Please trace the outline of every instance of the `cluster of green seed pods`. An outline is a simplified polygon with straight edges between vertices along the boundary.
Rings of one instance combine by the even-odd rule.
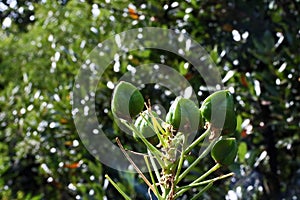
[[[177,130],[181,128],[182,129],[178,131],[196,130],[194,129],[199,127],[196,125],[200,124],[200,128],[203,124],[203,119],[210,123],[213,128],[221,129],[223,134],[230,134],[235,132],[236,126],[236,116],[234,108],[234,103],[233,98],[230,92],[226,90],[222,90],[214,93],[205,99],[200,109],[197,107],[193,101],[181,97],[177,97],[174,102],[171,106],[166,118],[166,122],[170,124]]]
[[[166,116],[165,122],[172,126],[172,131],[184,133],[189,133],[197,131],[199,127],[203,127],[203,121],[205,120],[209,123],[211,127],[222,130],[222,134],[229,134],[234,132],[236,128],[236,117],[233,98],[230,92],[226,90],[222,90],[212,94],[206,98],[200,108],[200,110],[192,100],[181,97],[177,97],[172,104]],[[142,112],[144,107],[144,99],[138,88],[127,82],[121,81],[116,87],[113,94],[112,103],[112,111],[114,115],[120,118],[131,121],[131,119],[140,114],[138,118],[135,121],[134,125],[141,134],[145,137],[150,137],[155,135],[153,123],[153,116],[160,124],[162,121],[155,112],[151,111],[151,115],[148,110]],[[218,163],[222,165],[230,165],[236,156],[237,152],[237,146],[235,138],[222,138],[214,144],[211,153],[212,158]],[[134,137],[137,138],[137,137],[134,133]]]
[[[233,98],[231,94],[228,90],[222,90],[212,94],[206,98],[199,109],[192,100],[181,97],[177,97],[171,106],[166,117],[166,122],[174,127],[174,129],[183,132],[191,132],[197,130],[203,123],[203,119],[210,123],[212,127],[222,129],[222,134],[229,134],[234,132],[236,128],[236,117]],[[125,119],[133,118],[143,111],[144,105],[144,98],[137,88],[133,85],[127,82],[121,81],[115,88],[112,101],[112,111],[117,117]],[[143,125],[146,123],[140,123]]]

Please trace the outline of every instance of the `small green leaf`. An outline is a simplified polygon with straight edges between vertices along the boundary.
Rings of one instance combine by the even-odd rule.
[[[238,157],[240,161],[240,162],[244,162],[245,160],[245,156],[247,152],[248,148],[247,150],[247,144],[245,142],[241,142],[239,145],[238,150]]]

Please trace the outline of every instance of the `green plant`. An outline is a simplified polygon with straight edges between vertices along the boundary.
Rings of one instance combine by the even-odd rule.
[[[205,109],[200,109],[203,116],[208,122],[205,131],[190,144],[186,141],[190,135],[197,130],[199,123],[203,121],[199,109],[191,100],[181,97],[177,97],[171,106],[164,122],[159,116],[147,106],[147,110],[141,113],[134,123],[132,119],[120,120],[124,124],[133,132],[135,137],[140,139],[147,148],[148,152],[144,157],[151,181],[142,172],[135,164],[117,137],[117,142],[125,156],[136,170],[152,192],[159,200],[166,199],[171,200],[176,199],[192,188],[197,188],[202,187],[192,199],[196,199],[212,186],[215,181],[234,175],[231,173],[218,176],[212,179],[205,180],[209,175],[224,165],[231,165],[235,158],[237,153],[237,146],[235,138],[220,138],[216,137],[210,138],[209,144],[205,148],[203,152],[196,160],[183,170],[183,165],[184,161],[193,149],[202,141],[214,131],[215,125],[218,121],[215,120],[210,123],[211,101],[218,100],[215,103],[221,106],[218,112],[225,112],[225,123],[236,123],[233,100],[228,91],[220,91],[211,95],[204,101]],[[180,181],[184,179],[195,166],[206,156],[209,151],[211,151],[211,155],[217,164],[187,185],[180,184]],[[125,98],[134,98],[123,91],[139,91],[131,84],[125,82],[121,82],[117,85],[113,95],[113,99],[121,99],[126,102]],[[106,177],[125,199],[131,199],[107,174]],[[144,137],[150,132],[157,136],[160,144],[154,145]],[[112,112],[117,112],[121,105],[112,100]],[[140,97],[136,103],[142,104]],[[234,131],[231,124],[229,131]],[[222,131],[222,127],[218,126],[218,130]],[[225,124],[224,127],[229,128]]]
[[[238,122],[235,136],[240,137],[239,156],[234,168],[236,182],[225,181],[217,187],[210,188],[210,193],[206,194],[206,199],[224,199],[228,189],[239,195],[241,199],[274,199],[279,198],[292,199],[300,195],[299,177],[300,159],[300,109],[299,70],[300,62],[299,45],[299,2],[292,0],[270,1],[219,1],[203,0],[177,1],[180,5],[173,7],[174,1],[143,0],[139,1],[71,1],[67,0],[59,1],[26,0],[22,1],[1,0],[1,8],[0,77],[0,147],[0,175],[0,199],[24,199],[21,193],[32,197],[42,195],[40,199],[74,199],[78,197],[85,199],[103,199],[105,195],[110,199],[120,199],[115,189],[103,187],[103,172],[107,173],[120,184],[126,185],[126,192],[133,199],[145,199],[145,192],[136,190],[135,185],[145,188],[132,173],[128,173],[133,178],[128,181],[104,166],[85,149],[83,145],[73,146],[71,141],[80,141],[72,120],[70,101],[75,76],[91,50],[101,42],[115,34],[135,28],[141,28],[150,26],[174,29],[190,35],[208,51],[221,73],[227,88],[234,87]],[[120,59],[120,71],[116,73],[112,68],[106,71],[98,88],[101,95],[96,96],[98,103],[96,109],[105,133],[114,133],[123,141],[121,130],[115,129],[109,114],[104,112],[109,106],[111,91],[105,84],[109,81],[116,82],[127,70],[128,65],[135,67],[147,63],[161,63],[171,66],[187,78],[201,99],[207,95],[205,88],[199,88],[203,84],[202,77],[190,66],[186,68],[186,61],[166,52],[146,49],[129,53]],[[157,102],[166,107],[172,97],[158,94],[149,87],[142,90],[144,97],[150,96],[153,104]],[[204,159],[183,181],[187,182],[203,170],[210,166],[210,159]],[[59,167],[61,163],[76,163],[81,160],[85,162],[77,169]],[[51,176],[40,167],[44,162],[50,170],[54,182],[45,182]],[[13,20],[11,27],[5,27],[4,18]],[[67,185],[71,182],[77,187],[76,191],[70,190]],[[137,9],[127,10],[128,3],[134,5]],[[188,192],[185,199],[190,199],[194,192]],[[56,101],[55,95],[59,96],[62,101]],[[50,124],[56,124],[56,128],[50,128]],[[58,52],[59,60],[53,58]],[[49,151],[55,147],[55,154]],[[98,7],[99,15],[94,14]],[[266,159],[261,159],[263,155],[267,155]],[[33,141],[35,145],[27,145]]]

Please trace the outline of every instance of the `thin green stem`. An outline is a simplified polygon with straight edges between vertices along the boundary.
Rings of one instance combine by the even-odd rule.
[[[151,117],[154,127],[155,130],[154,130],[156,133],[158,137],[160,142],[161,142],[162,146],[165,147],[167,146],[167,144],[163,138],[160,134],[160,132],[164,134],[162,135],[166,135],[166,133],[156,119],[153,115]]]
[[[197,179],[192,182],[192,184],[196,183],[204,179],[213,172],[220,168],[222,166],[218,163],[209,170]]]
[[[205,186],[202,190],[198,191],[200,192],[196,194],[191,200],[197,200],[201,197],[199,196],[202,196],[203,193],[207,191],[211,186],[212,188],[213,182],[210,182],[209,184]]]
[[[220,168],[221,166],[221,165],[217,163],[215,166],[214,166],[209,170],[197,179],[190,184],[185,188],[179,190],[179,191],[175,194],[179,196],[181,195],[191,188],[191,187],[195,187],[192,185],[202,180],[212,173],[213,172]]]
[[[179,187],[178,189],[177,187],[177,190],[186,189],[188,188],[189,189],[193,187],[197,187],[203,185],[213,182],[226,178],[227,178],[234,175],[234,173],[230,173],[216,177],[212,179],[210,179],[203,181],[195,183],[191,183],[188,185]]]
[[[211,130],[210,127],[210,125],[207,130],[200,136],[190,145],[185,149],[184,154],[187,154],[197,145],[209,135]]]
[[[155,117],[150,111],[149,114],[153,123],[150,122],[152,121],[149,121],[142,113],[141,115],[147,122],[150,127],[156,134],[159,140],[163,146],[166,146],[166,144],[160,133],[160,131],[163,131],[164,134],[164,131],[160,126]]]
[[[145,138],[136,128],[136,127],[133,126],[135,125],[131,125],[125,124],[126,126],[132,130],[135,134],[139,136],[139,137],[144,143],[149,150],[150,150],[157,160],[161,167],[164,167],[164,163],[162,159],[161,159],[163,156],[162,152],[161,152],[149,142]]]
[[[126,200],[131,200],[131,198],[127,195],[126,194],[112,179],[111,179],[106,173],[105,178],[109,180],[109,181],[115,188],[124,198]]]
[[[177,184],[180,181],[193,169],[201,160],[202,159],[208,154],[212,147],[215,142],[216,141],[212,141],[209,145],[196,160],[178,177]]]
[[[177,169],[174,180],[175,185],[177,185],[177,181],[183,165],[184,157],[185,155],[183,151],[181,151],[181,154],[180,159],[178,163]],[[186,139],[184,136],[184,139],[183,144],[184,144]]]
[[[163,200],[159,193],[158,189],[156,185],[156,183],[154,177],[152,173],[152,170],[149,162],[147,156],[144,156],[144,159],[149,172],[150,177],[152,182],[152,184],[156,192],[154,193],[158,199],[159,200]]]
[[[154,159],[153,158],[153,157],[150,151],[148,149],[148,153],[150,160],[151,164],[154,170],[157,180],[160,181],[161,179],[161,177],[156,164]],[[159,183],[161,191],[164,192],[164,187],[160,184]]]
[[[229,174],[222,175],[218,177],[204,181],[197,183],[192,184],[194,183],[192,183],[186,186],[183,186],[179,188],[176,189],[179,190],[179,191],[185,189],[185,191],[184,192],[190,189],[191,188],[198,187],[202,185],[209,184],[203,188],[197,195],[192,198],[193,199],[199,199],[199,198],[206,190],[210,188],[210,186],[212,186],[214,182],[220,180],[234,175],[234,173],[227,173]],[[184,193],[176,193],[175,198],[175,199]]]
[[[130,162],[133,167],[138,173],[140,176],[152,191],[155,193],[155,190],[151,184],[141,171],[136,165],[127,153],[123,146],[122,145],[119,139],[117,137],[116,139],[117,143],[127,160]]]

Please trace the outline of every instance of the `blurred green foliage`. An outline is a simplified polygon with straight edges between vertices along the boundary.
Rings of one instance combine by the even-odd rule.
[[[81,142],[72,120],[72,107],[71,102],[73,83],[80,67],[91,50],[100,42],[117,33],[135,28],[150,26],[174,29],[183,33],[187,33],[204,47],[218,67],[222,74],[224,85],[234,91],[238,120],[238,128],[236,135],[240,140],[237,163],[229,168],[237,174],[233,179],[221,182],[204,194],[204,199],[259,199],[293,199],[300,198],[300,137],[300,47],[300,0],[230,1],[221,0],[149,1],[140,0],[136,1],[68,0],[52,1],[47,0],[23,1],[0,1],[0,20],[2,27],[0,31],[0,193],[0,199],[101,199],[105,196],[109,199],[121,198],[103,177],[106,172],[131,195],[132,199],[148,199],[147,187],[141,183],[136,174],[121,173],[106,167],[89,154]],[[203,79],[192,66],[184,67],[185,61],[179,57],[169,53],[157,50],[132,51],[120,59],[120,72],[113,71],[113,64],[105,73],[99,84],[97,96],[97,109],[105,133],[112,133],[111,139],[119,136],[124,144],[135,140],[124,136],[112,121],[111,113],[104,110],[110,108],[111,90],[106,85],[108,81],[115,83],[128,69],[128,64],[134,67],[147,63],[161,63],[173,67],[186,77],[199,95],[199,100],[203,100],[209,93],[203,89]],[[154,102],[159,102],[167,108],[172,97],[150,86],[143,88],[142,92]],[[184,181],[188,182],[209,168],[213,161],[208,159]],[[193,154],[189,159],[195,159]]]

